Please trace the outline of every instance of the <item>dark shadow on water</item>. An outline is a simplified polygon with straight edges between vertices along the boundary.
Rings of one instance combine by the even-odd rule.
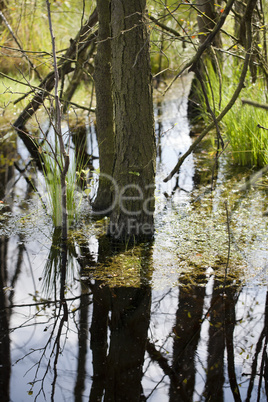
[[[150,308],[151,294],[150,287],[143,286],[139,288],[123,288],[107,289],[105,286],[100,288],[100,283],[96,283],[93,292],[93,316],[90,330],[91,336],[91,346],[93,359],[92,363],[93,367],[93,379],[89,401],[96,401],[101,400],[104,393],[104,401],[138,401],[144,398],[141,382],[142,378],[142,372],[150,315]],[[109,349],[107,343],[108,324],[110,333]],[[100,299],[105,308],[100,311]],[[109,321],[109,310],[111,315]]]
[[[7,251],[10,240],[1,238],[1,266],[0,313],[1,326],[0,371],[1,401],[18,400],[18,393],[14,386],[14,380],[19,383],[25,401],[30,395],[33,400],[44,400],[44,395],[51,401],[67,400],[74,401],[180,401],[262,401],[267,391],[267,299],[264,309],[260,310],[258,303],[244,313],[241,300],[244,290],[239,283],[226,282],[224,294],[222,280],[207,276],[205,268],[196,269],[195,274],[179,276],[179,286],[166,290],[156,291],[151,288],[148,278],[152,273],[152,254],[149,246],[139,247],[139,257],[147,262],[140,271],[139,286],[109,286],[104,279],[94,279],[92,267],[115,258],[131,251],[115,248],[106,236],[99,238],[98,260],[94,260],[89,246],[85,243],[79,250],[72,245],[62,244],[59,235],[55,231],[45,270],[50,269],[50,273],[43,277],[43,281],[49,281],[43,289],[43,294],[37,292],[33,300],[27,301],[27,289],[25,289],[25,302],[16,302],[25,267],[23,256],[28,248],[23,241],[17,251],[17,261],[22,269],[16,270],[12,300],[7,298],[7,289],[12,278],[10,261]],[[257,340],[246,350],[247,341],[254,336]],[[77,281],[78,288],[70,290],[70,280]],[[86,265],[91,265],[90,275],[85,278]],[[241,357],[244,348],[248,356],[244,363]],[[76,280],[76,274],[83,273],[83,281]],[[75,263],[79,271],[70,273]],[[257,321],[250,330],[250,321]],[[131,250],[134,256],[136,250],[133,246]],[[127,261],[120,259],[119,264]],[[245,330],[245,321],[249,327]]]
[[[268,399],[268,362],[267,353],[268,331],[268,300],[266,287],[248,284],[235,274],[224,283],[220,257],[213,266],[203,263],[201,252],[193,248],[197,263],[182,270],[179,264],[179,252],[172,255],[174,265],[170,269],[168,257],[168,240],[175,237],[176,244],[188,241],[187,232],[181,239],[179,228],[174,236],[171,220],[170,231],[166,230],[167,243],[161,251],[163,274],[177,277],[172,286],[154,286],[154,276],[157,266],[154,248],[162,246],[159,242],[135,245],[114,243],[106,236],[87,234],[78,240],[70,236],[70,242],[62,243],[60,230],[35,238],[17,230],[21,218],[11,219],[14,234],[6,233],[5,223],[9,218],[16,195],[13,184],[16,180],[14,169],[6,159],[7,165],[0,173],[0,200],[8,198],[8,203],[1,209],[0,270],[0,401],[25,401],[106,401],[199,402],[263,401]],[[170,128],[174,122],[162,122],[162,107],[159,102],[156,111],[158,118],[157,134],[159,171],[167,158],[162,140],[175,140],[176,156],[180,152],[176,135],[171,136]],[[195,186],[207,187],[211,193],[211,177],[214,161],[207,165],[208,151],[203,146],[199,153],[192,179]],[[86,149],[86,137],[83,129],[73,142],[77,153],[83,149],[83,162],[94,154]],[[168,200],[181,193],[183,183],[176,176],[168,193]],[[182,191],[193,205],[204,202],[199,193],[187,195],[189,191]],[[215,170],[214,178],[234,176],[240,181],[240,173],[230,169],[229,176]],[[247,185],[232,208],[234,213],[247,193]],[[179,219],[181,214],[168,215],[168,203],[166,205],[167,220],[162,224],[168,226],[168,219]],[[180,200],[174,203],[174,209],[178,208]]]

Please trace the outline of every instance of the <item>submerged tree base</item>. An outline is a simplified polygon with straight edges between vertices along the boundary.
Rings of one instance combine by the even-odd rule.
[[[108,225],[107,235],[112,237],[116,241],[127,243],[137,243],[145,241],[151,241],[154,237],[154,224],[151,222],[139,222],[134,218],[130,218],[124,221],[114,222],[110,222],[109,227]]]

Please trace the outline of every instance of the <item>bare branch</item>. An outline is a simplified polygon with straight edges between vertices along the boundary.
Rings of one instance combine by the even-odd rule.
[[[29,58],[27,54],[22,48],[10,25],[2,12],[0,10],[0,16],[8,29],[14,40],[18,46],[20,51],[25,59],[26,59],[32,68],[36,73],[38,77],[40,80],[41,81],[42,79],[36,67]]]
[[[180,39],[184,40],[184,36],[182,35],[174,29],[170,27],[169,27],[161,22],[156,18],[150,15],[149,14],[148,18],[157,25],[164,30],[172,34],[177,37],[182,38]]]
[[[248,4],[248,9],[249,7],[252,13],[248,13],[248,19],[246,22],[246,52],[245,61],[243,67],[238,85],[231,99],[222,112],[221,112],[216,119],[216,122],[219,123],[232,107],[236,101],[240,93],[244,86],[244,81],[246,77],[247,72],[250,60],[250,51],[252,42],[251,19],[254,8],[257,0],[251,0]],[[215,123],[213,122],[208,126],[207,126],[199,136],[189,148],[185,154],[181,157],[176,165],[169,175],[164,179],[164,183],[168,181],[179,171],[180,167],[184,161],[193,151],[202,140],[213,127],[214,129]],[[192,60],[196,58],[194,57]]]
[[[245,99],[241,99],[243,105],[246,104],[253,106],[257,108],[262,108],[260,109],[268,110],[268,104],[261,104],[257,102],[250,100]]]
[[[59,79],[61,79],[63,75],[67,74],[73,71],[72,63],[77,59],[77,55],[87,46],[95,39],[95,34],[89,34],[97,21],[97,13],[96,8],[84,26],[81,29],[74,40],[71,40],[71,44],[65,53],[65,55],[61,57],[58,67]],[[46,97],[47,97],[54,87],[55,81],[55,74],[52,70],[47,76],[41,83],[37,90],[38,91],[17,119],[14,124],[15,129],[23,131],[24,126],[29,119],[38,109],[43,103]]]
[[[199,47],[196,53],[193,57],[174,78],[165,90],[164,93],[166,93],[175,81],[185,70],[190,69],[187,71],[194,71],[201,57],[204,52],[211,44],[213,40],[223,25],[227,17],[230,12],[235,1],[236,0],[229,0],[218,22],[215,26],[211,33],[209,34],[207,38]]]

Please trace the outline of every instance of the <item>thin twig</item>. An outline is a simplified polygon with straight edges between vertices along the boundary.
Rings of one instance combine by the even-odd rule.
[[[243,105],[246,104],[253,106],[257,108],[262,108],[260,109],[268,110],[268,104],[263,104],[250,100],[242,98],[241,100]]]
[[[216,119],[217,123],[219,123],[232,107],[236,101],[240,93],[244,86],[244,83],[248,69],[250,58],[251,56],[250,51],[252,43],[251,20],[252,13],[254,8],[256,4],[256,0],[251,0],[247,7],[252,8],[251,13],[246,21],[246,27],[247,33],[246,38],[247,42],[246,47],[246,53],[245,60],[238,85],[230,101]],[[202,140],[215,125],[213,121],[210,125],[205,128],[199,136],[189,148],[185,154],[181,157],[176,165],[169,175],[164,179],[164,183],[168,181],[179,171],[180,167],[184,161],[192,152]],[[196,59],[194,57],[192,60]]]
[[[199,47],[196,53],[193,57],[174,78],[165,90],[164,93],[166,93],[175,81],[181,74],[189,68],[189,72],[194,70],[200,59],[205,50],[209,47],[210,47],[213,40],[223,25],[227,17],[230,12],[235,1],[236,0],[229,0],[218,22],[213,29],[206,39]]]
[[[38,87],[29,83],[30,82],[23,82],[1,72],[0,71],[0,76],[1,76],[7,79],[25,86],[32,88],[27,94],[25,94],[20,98],[14,101],[13,104],[16,104],[27,96],[35,92],[36,91],[38,91],[38,95],[42,95],[43,92],[43,98],[47,97],[49,95],[53,97],[54,97],[54,95],[44,88]],[[68,101],[64,99],[60,98],[60,101],[65,102],[66,102],[70,105],[86,111],[95,112],[95,108],[87,107],[80,105],[74,102]],[[14,129],[17,129],[16,125]]]
[[[67,188],[66,177],[69,167],[69,156],[66,151],[63,139],[62,131],[61,126],[61,105],[59,97],[58,89],[60,77],[57,62],[56,47],[55,42],[55,38],[53,30],[51,17],[50,4],[49,0],[46,0],[48,14],[49,28],[51,37],[53,57],[55,84],[55,131],[59,141],[61,155],[62,161],[62,166],[60,166],[61,186],[62,227],[62,240],[65,241],[68,235],[68,221],[67,198]]]
[[[161,22],[156,18],[151,15],[149,15],[148,18],[158,26],[164,30],[168,32],[177,37],[181,38],[183,40],[186,38],[174,29],[170,27],[169,27]]]
[[[33,303],[18,304],[7,306],[3,309],[7,310],[17,308],[33,307],[42,306],[48,306],[54,304],[60,304],[61,302],[61,300],[60,299],[52,300],[47,299],[39,302]],[[74,301],[80,299],[81,295],[78,296],[70,298],[65,298],[65,301]],[[84,295],[91,295],[92,293],[93,292],[91,292],[83,294]],[[88,303],[91,304],[91,303],[92,302]]]
[[[84,48],[88,46],[95,39],[96,35],[91,33],[93,28],[96,23],[98,18],[96,8],[90,16],[88,20],[76,36],[75,40],[72,40],[70,46],[66,51],[64,55],[60,58],[59,65],[59,73],[60,77],[73,71],[72,63],[76,61],[77,57],[80,52],[83,52]],[[37,92],[33,98],[25,108],[14,123],[14,127],[17,131],[23,129],[26,123],[29,119],[38,109],[44,102],[45,99],[54,87],[55,82],[55,78],[54,71],[51,71],[45,78],[38,87]]]
[[[10,25],[2,12],[0,10],[0,16],[8,29],[14,40],[18,46],[20,51],[25,59],[27,60],[32,68],[36,73],[41,82],[42,80],[42,78],[35,66],[29,58],[28,56],[21,46],[19,42]]]

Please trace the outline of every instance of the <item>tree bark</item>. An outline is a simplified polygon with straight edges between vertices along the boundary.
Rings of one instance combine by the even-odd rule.
[[[199,35],[200,43],[204,43],[208,35],[214,28],[219,19],[219,17],[215,10],[215,2],[211,0],[203,2],[202,2],[197,6],[200,11],[200,13],[197,18],[198,25],[199,29]],[[220,48],[222,47],[222,43],[220,33],[219,31],[218,33],[215,37],[212,42],[212,46],[214,46]]]
[[[99,185],[97,196],[93,205],[93,210],[99,213],[105,214],[109,212],[112,200],[111,183],[111,179],[113,171],[114,159],[114,142],[113,119],[113,108],[111,78],[111,59],[110,4],[110,0],[97,0],[97,7],[99,23],[97,53],[95,57],[95,69],[94,76],[96,96],[96,105],[97,138],[99,151],[99,165],[100,170]]]
[[[261,16],[257,8],[258,1],[252,2],[248,0],[244,3],[240,4],[240,3],[236,4],[236,10],[239,10],[236,15],[235,24],[235,32],[238,37],[239,42],[245,49],[247,41],[246,34],[246,24],[248,20],[249,14],[251,14],[252,24],[253,29],[252,30],[252,43],[250,65],[250,71],[253,84],[257,79],[258,54],[257,47],[257,43],[260,43],[259,29],[255,28],[262,25]]]
[[[112,58],[112,76],[115,130],[115,161],[113,177],[115,182],[113,198],[113,209],[110,222],[109,233],[113,238],[122,240],[127,239],[139,239],[153,237],[153,230],[155,162],[156,154],[152,97],[151,74],[149,51],[149,38],[145,22],[145,14],[146,0],[111,0]]]

